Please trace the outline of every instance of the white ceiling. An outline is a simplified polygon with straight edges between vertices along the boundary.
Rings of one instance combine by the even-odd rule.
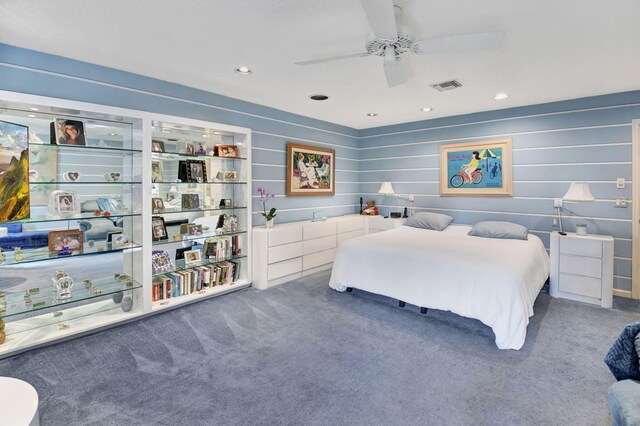
[[[396,0],[416,39],[501,29],[505,31],[504,43],[499,49],[479,52],[420,55],[406,54],[410,80],[403,85],[388,89],[380,57],[366,57],[301,67],[293,62],[363,52],[365,38],[370,28],[360,0],[0,0],[2,19],[0,42],[124,70],[173,82],[358,129],[603,94],[640,89],[640,0],[615,0]],[[453,78],[461,79],[465,87],[441,94],[427,85]],[[238,65],[249,65],[254,74],[247,77],[232,72]],[[319,93],[331,97],[325,102],[311,101],[307,96]],[[492,96],[504,90],[511,97],[497,102]],[[424,105],[435,108],[431,113],[419,111]],[[379,113],[378,117],[366,117],[369,112]]]

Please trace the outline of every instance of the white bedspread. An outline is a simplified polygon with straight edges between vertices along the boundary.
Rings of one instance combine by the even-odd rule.
[[[496,239],[467,236],[470,226],[451,225],[443,231],[434,231],[404,226],[391,230],[348,240],[338,248],[329,285],[340,292],[352,287],[398,299],[417,306],[451,311],[463,316],[477,319],[494,329],[496,346],[501,349],[520,349],[524,343],[529,317],[533,315],[533,303],[549,275],[549,258],[542,242],[537,236],[529,234],[528,240]]]

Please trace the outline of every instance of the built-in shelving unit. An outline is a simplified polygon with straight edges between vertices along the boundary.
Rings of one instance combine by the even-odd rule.
[[[0,91],[0,121],[28,127],[28,187],[30,203],[30,216],[0,221],[0,317],[5,323],[6,340],[0,346],[0,358],[55,341],[94,331],[251,285],[251,216],[249,212],[251,172],[251,130],[219,124],[57,99]],[[197,269],[229,268],[231,264],[235,272],[216,285],[190,289],[187,294],[153,302],[154,280],[159,277]],[[233,253],[212,258],[202,255],[200,262],[185,264],[184,260],[175,260],[176,248],[202,250],[209,238],[233,241]],[[70,145],[60,141],[62,119],[80,122],[86,141],[81,145]],[[198,161],[205,165],[208,178],[188,183],[178,176],[178,166],[185,161]],[[152,268],[153,251],[166,251],[171,257],[174,266],[154,275]],[[51,196],[54,190],[72,194],[75,203],[70,212],[56,209]],[[154,241],[152,221],[161,216],[166,224],[166,239]],[[67,242],[48,241],[62,230],[76,234]],[[198,234],[186,234],[181,224],[201,224]],[[66,274],[74,283],[68,290],[54,279]],[[182,195],[197,196],[198,205],[182,204]],[[216,150],[218,146],[231,147],[231,157],[219,156]],[[156,198],[162,198],[165,208],[155,212],[151,201]],[[192,154],[181,151],[188,144],[207,151]],[[163,141],[163,152],[154,151],[154,142]],[[157,164],[163,169],[163,179],[156,179]],[[7,166],[0,164],[0,177]]]

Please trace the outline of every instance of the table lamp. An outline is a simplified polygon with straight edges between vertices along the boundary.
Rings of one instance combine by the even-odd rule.
[[[562,198],[562,201],[574,202],[593,201],[596,199],[591,192],[587,182],[572,182],[568,190]],[[587,236],[586,225],[580,224],[576,226],[576,235]],[[567,235],[563,230],[561,211],[562,205],[557,206],[559,219],[560,235]]]

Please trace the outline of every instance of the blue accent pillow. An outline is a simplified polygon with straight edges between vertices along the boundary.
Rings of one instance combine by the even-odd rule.
[[[427,212],[420,212],[411,216],[405,223],[405,225],[418,228],[441,231],[445,229],[454,219],[453,217],[447,215],[435,213]]]
[[[22,223],[6,223],[4,224],[0,224],[1,227],[4,227],[8,229],[7,233],[18,233],[22,232]]]
[[[467,235],[487,238],[508,239],[515,239],[528,240],[528,229],[521,225],[509,222],[499,221],[483,221],[475,224]]]

